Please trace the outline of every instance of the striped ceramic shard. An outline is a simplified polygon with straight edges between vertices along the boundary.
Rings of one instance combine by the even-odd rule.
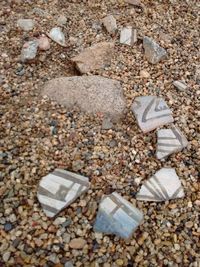
[[[161,129],[157,131],[157,146],[156,155],[158,159],[161,159],[166,157],[175,152],[179,152],[180,151],[187,146],[188,142],[186,138],[181,132],[179,128],[174,126],[170,129]]]
[[[94,231],[101,232],[108,234],[114,234],[122,238],[126,239],[130,238],[132,234],[143,220],[143,213],[133,206],[126,200],[119,195],[119,194],[115,192],[110,195],[104,196],[101,201],[99,209],[96,220],[94,226]]]
[[[155,175],[154,175],[148,180],[143,184],[139,192],[137,193],[136,198],[139,200],[160,202],[165,201],[172,199],[180,198],[184,197],[184,192],[180,181],[179,178],[176,173],[175,169],[171,168],[162,168],[161,170],[157,171]]]
[[[43,209],[45,213],[48,217],[53,217],[57,214],[63,209],[65,208],[78,198],[80,195],[88,190],[90,184],[87,177],[82,176],[71,172],[60,169],[53,170],[53,172],[42,178],[40,182],[37,194],[38,199],[41,204]]]
[[[137,97],[134,101],[132,106],[132,110],[135,115],[140,128],[145,133],[155,129],[160,126],[173,122],[172,112],[171,111],[164,100],[162,98],[154,96],[144,96],[140,97]]]

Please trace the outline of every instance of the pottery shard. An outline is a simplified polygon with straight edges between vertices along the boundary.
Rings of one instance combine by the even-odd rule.
[[[145,51],[145,55],[148,61],[153,64],[156,64],[167,57],[167,53],[166,50],[159,45],[152,39],[146,36],[143,39],[143,46]]]
[[[110,79],[99,76],[85,76],[63,77],[54,79],[46,83],[42,93],[47,96],[68,108],[70,108],[76,105],[83,111],[89,113],[101,113],[107,115],[113,119],[117,119],[121,117],[126,106],[121,85],[120,82]]]
[[[175,169],[171,168],[162,168],[162,169],[158,171],[148,180],[143,184],[140,190],[135,197],[139,200],[160,202],[165,201],[172,199],[180,198],[184,197],[184,191],[178,176],[177,175]]]
[[[143,219],[143,215],[141,211],[140,211],[130,203],[118,194],[115,192],[110,195],[104,196],[101,201],[99,209],[96,220],[94,226],[94,231],[98,232],[102,232],[108,234],[114,234],[122,238],[126,239],[130,238],[132,234],[137,228]]]
[[[38,190],[37,195],[39,201],[45,213],[48,217],[53,217],[58,214],[61,210],[65,208],[78,198],[82,194],[88,190],[90,184],[88,178],[71,172],[60,169],[56,169],[51,173],[41,179]]]
[[[77,68],[81,73],[85,73],[99,69],[105,68],[106,66],[110,64],[113,52],[114,44],[115,43],[107,42],[101,42],[90,47],[85,49],[85,50],[78,55],[72,58],[71,60],[75,63]]]

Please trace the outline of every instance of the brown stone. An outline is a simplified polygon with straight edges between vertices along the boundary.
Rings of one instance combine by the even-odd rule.
[[[72,240],[71,240],[69,244],[70,248],[75,249],[81,249],[85,246],[86,242],[84,239],[80,238],[76,238]]]
[[[114,46],[114,43],[108,42],[101,42],[90,47],[85,49],[85,50],[78,55],[72,58],[71,60],[76,64],[76,68],[82,73],[85,73],[104,68],[108,65],[110,64],[113,50]]]

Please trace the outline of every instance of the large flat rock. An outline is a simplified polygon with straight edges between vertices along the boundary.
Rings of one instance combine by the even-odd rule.
[[[105,115],[109,116],[113,119],[119,119],[123,114],[125,107],[125,102],[122,89],[120,82],[110,79],[99,76],[75,76],[73,77],[65,77],[57,78],[47,82],[42,92],[43,95],[46,95],[50,98],[57,101],[58,103],[70,108],[76,105],[83,111],[85,112],[94,114],[99,112]]]

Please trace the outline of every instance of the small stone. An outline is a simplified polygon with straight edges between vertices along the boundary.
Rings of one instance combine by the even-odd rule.
[[[23,46],[21,53],[21,60],[22,62],[26,62],[32,60],[36,57],[38,48],[38,42],[37,40],[33,40],[33,41],[26,42]]]
[[[43,209],[45,213],[48,217],[53,217],[57,214],[63,209],[69,205],[78,198],[78,197],[89,189],[89,183],[88,178],[71,172],[60,169],[56,169],[55,171],[42,178],[40,182],[37,194],[38,199],[41,204]],[[59,223],[63,223],[65,219],[61,217],[56,219],[59,220]]]
[[[67,21],[67,19],[64,15],[60,15],[58,19],[57,20],[57,24],[60,26],[66,25]]]
[[[77,160],[72,162],[72,167],[73,171],[79,171],[83,169],[84,167],[84,161],[80,160]]]
[[[176,173],[175,169],[171,168],[163,168],[158,171],[149,179],[143,184],[140,190],[136,195],[136,199],[144,201],[154,201],[158,202],[167,201],[171,199],[181,198],[185,195],[179,178]]]
[[[185,91],[187,88],[187,84],[185,82],[178,80],[180,81],[174,81],[173,84],[177,89],[181,91]]]
[[[86,241],[84,239],[80,238],[76,238],[72,240],[71,240],[69,244],[70,248],[75,249],[81,249],[86,245]]]
[[[152,39],[146,36],[143,39],[143,46],[145,51],[145,55],[148,61],[152,64],[156,64],[167,57],[167,53],[165,49],[161,47]]]
[[[122,259],[118,259],[117,258],[116,263],[118,266],[123,266],[124,263]]]
[[[32,13],[37,15],[41,17],[49,17],[50,15],[48,12],[40,8],[37,7],[33,9]]]
[[[175,242],[174,247],[178,252],[180,249],[180,245],[176,243]]]
[[[196,200],[194,203],[195,205],[200,206],[200,200]]]
[[[33,30],[35,24],[34,20],[30,19],[19,19],[17,22],[18,27],[19,27],[25,31],[29,31]]]
[[[110,16],[106,16],[105,19],[104,17],[102,21],[104,26],[108,32],[108,33],[113,34],[115,33],[117,29],[117,25],[116,20],[113,15],[108,15]]]
[[[183,148],[187,147],[188,143],[187,139],[186,138],[183,134],[178,127],[173,126],[171,129],[161,129],[157,131],[157,142],[156,157],[159,159],[165,158],[173,153],[181,151]]]
[[[51,39],[55,42],[64,47],[66,46],[65,39],[65,37],[60,27],[55,27],[53,28],[52,28],[48,35],[50,39]]]
[[[196,82],[196,83],[200,85],[200,66],[197,66],[196,69],[195,73],[194,78]]]
[[[13,229],[13,225],[11,223],[7,222],[4,226],[4,230],[7,232],[11,231]]]
[[[149,78],[150,76],[150,74],[145,70],[141,70],[140,73],[140,77],[145,78]]]
[[[45,51],[49,49],[50,49],[50,45],[49,38],[44,35],[41,35],[38,39],[38,46],[40,50]]]
[[[109,65],[110,64],[113,53],[114,47],[114,43],[106,42],[101,42],[83,50],[80,54],[76,56],[71,59],[76,65],[77,69],[82,73],[87,73],[98,69],[102,69]]]
[[[192,228],[193,226],[193,222],[191,221],[189,221],[185,223],[185,226],[188,228]]]
[[[6,262],[9,260],[11,254],[12,253],[8,251],[4,253],[3,256],[3,261]]]
[[[62,225],[66,220],[66,218],[64,217],[57,217],[54,222],[54,225]]]
[[[105,117],[103,120],[102,124],[102,128],[103,130],[107,130],[112,129],[113,125],[113,124],[110,118],[109,117]]]
[[[140,0],[124,0],[129,4],[135,6],[140,7],[142,4]]]
[[[66,263],[65,261],[64,267],[74,267],[74,266],[71,261],[67,261]]]
[[[126,239],[130,238],[132,234],[136,229],[142,221],[143,215],[138,209],[131,205],[128,201],[121,197],[118,193],[115,192],[110,195],[103,196],[100,204],[99,209],[96,220],[94,226],[94,231],[98,232],[102,232],[108,234],[114,234],[122,238]]]
[[[64,233],[63,238],[63,242],[67,244],[70,242],[70,234],[66,233]]]
[[[125,44],[131,46],[135,43],[137,42],[137,30],[132,28],[131,26],[127,26],[129,27],[125,27],[121,30],[120,37],[120,42],[121,44]]]
[[[151,131],[159,127],[172,122],[174,121],[172,116],[172,112],[171,111],[164,100],[162,98],[154,96],[142,96],[140,97],[136,97],[134,101],[132,106],[132,110],[135,116],[139,126],[144,133]]]

